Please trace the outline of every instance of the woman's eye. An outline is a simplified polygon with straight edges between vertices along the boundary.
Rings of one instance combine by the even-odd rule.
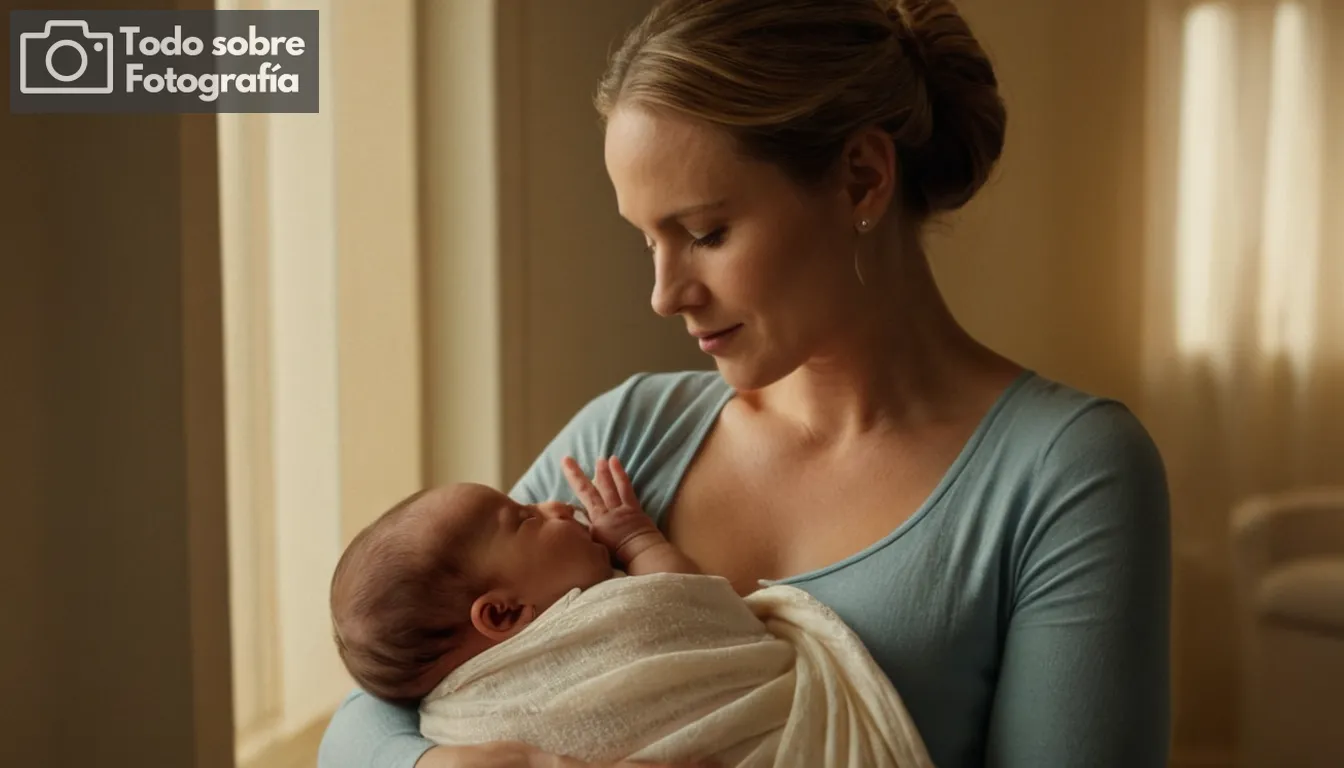
[[[719,247],[724,242],[727,227],[721,227],[702,236],[695,236],[694,233],[690,233],[692,238],[690,244],[691,248],[714,248]],[[651,241],[646,241],[644,248],[647,255],[656,255],[657,245]]]
[[[726,227],[721,227],[701,237],[695,238],[692,243],[693,247],[700,248],[714,248],[722,245],[726,232]]]

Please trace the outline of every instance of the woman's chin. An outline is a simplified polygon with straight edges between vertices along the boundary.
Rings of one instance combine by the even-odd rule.
[[[789,372],[784,366],[764,364],[762,360],[737,360],[729,358],[716,358],[716,364],[720,375],[731,388],[739,392],[745,392],[762,389],[784,378]]]

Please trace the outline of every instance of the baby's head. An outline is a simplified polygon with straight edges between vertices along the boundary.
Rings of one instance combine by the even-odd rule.
[[[355,537],[336,566],[330,589],[335,638],[342,661],[356,682],[371,694],[399,703],[413,703],[427,694],[453,669],[488,647],[509,638],[570,590],[591,586],[613,575],[609,554],[574,517],[575,507],[555,501],[523,506],[497,490],[471,483],[424,490],[397,504]]]

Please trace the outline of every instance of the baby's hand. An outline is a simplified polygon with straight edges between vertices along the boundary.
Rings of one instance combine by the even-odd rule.
[[[666,540],[653,521],[644,513],[634,491],[632,483],[617,459],[598,459],[592,483],[574,459],[566,457],[561,464],[567,481],[586,509],[594,538],[615,554],[618,559],[627,564],[643,551]]]

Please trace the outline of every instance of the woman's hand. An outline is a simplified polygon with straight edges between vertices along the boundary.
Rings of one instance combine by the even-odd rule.
[[[436,747],[426,752],[415,764],[415,768],[718,768],[713,762],[690,762],[681,764],[622,761],[615,763],[590,763],[574,758],[548,754],[527,744],[512,742],[498,742],[479,746],[459,747]]]

